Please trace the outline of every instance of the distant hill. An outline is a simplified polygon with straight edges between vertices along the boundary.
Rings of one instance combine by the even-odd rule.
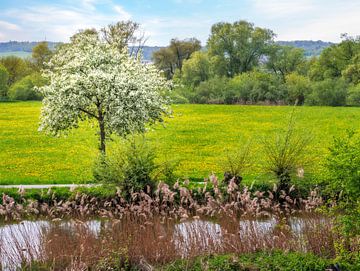
[[[297,40],[295,41],[277,41],[278,44],[287,46],[291,46],[304,49],[305,53],[307,57],[317,56],[321,54],[322,50],[323,50],[328,47],[334,45],[335,43],[321,41],[321,40],[316,41],[308,40]]]
[[[0,56],[14,55],[22,57],[26,57],[31,55],[32,48],[38,44],[38,42],[26,42],[10,41],[8,42],[0,42]],[[306,57],[316,56],[320,55],[321,51],[326,48],[334,44],[335,43],[320,41],[314,41],[299,40],[295,41],[277,41],[278,44],[292,46],[304,49]],[[151,61],[151,57],[153,53],[164,47],[154,46],[145,46],[142,48],[143,56],[145,61]],[[48,42],[50,49],[54,49],[60,42]]]
[[[34,47],[40,42],[26,42],[11,41],[7,42],[0,42],[0,57],[4,56],[13,55],[21,57],[26,57],[30,56],[33,47]],[[145,61],[151,61],[151,59],[153,52],[157,51],[163,47],[155,46],[145,46],[142,48],[143,56]],[[53,50],[56,46],[60,44],[59,42],[48,42],[49,46],[49,48]]]
[[[40,42],[22,42],[14,41],[10,41],[8,42],[0,42],[0,52],[27,52],[31,53],[32,52],[32,48],[38,44]],[[48,42],[49,47],[50,49],[54,49],[56,46],[57,45],[61,43],[55,42]]]

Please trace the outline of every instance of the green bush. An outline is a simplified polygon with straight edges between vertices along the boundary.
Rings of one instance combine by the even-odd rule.
[[[360,106],[360,84],[358,84],[356,85],[351,87],[349,90],[347,98],[347,104],[353,106]]]
[[[228,79],[224,77],[220,78],[215,77],[215,78],[210,79],[207,81],[201,82],[199,86],[195,88],[195,94],[194,96],[190,98],[190,102],[198,103],[202,104],[207,103],[224,103],[224,95],[227,91],[228,81]]]
[[[222,255],[199,257],[193,260],[179,260],[165,267],[159,268],[159,270],[166,271],[178,271],[182,270],[195,271],[207,270],[218,271],[244,271],[255,270],[266,271],[270,270],[275,271],[291,271],[295,270],[310,271],[323,271],[332,265],[332,260],[321,258],[312,254],[305,254],[293,252],[288,253],[279,251],[274,252],[262,252],[250,254],[246,254],[238,256],[234,255]]]
[[[360,138],[353,130],[349,130],[345,136],[335,137],[332,145],[329,149],[329,154],[326,160],[325,164],[327,171],[327,178],[329,182],[329,187],[336,195],[342,191],[343,195],[348,196],[355,201],[360,195]]]
[[[310,81],[307,77],[300,75],[296,73],[292,73],[286,76],[286,82],[287,96],[286,101],[287,99],[287,104],[293,105],[295,104],[299,105],[303,105],[305,101],[305,97],[311,92],[311,86]]]
[[[257,71],[253,71],[245,73],[239,75],[230,80],[228,89],[234,96],[233,100],[236,102],[246,103],[250,102],[251,103],[266,102],[264,101],[275,103],[279,102],[284,100],[285,96],[285,89],[283,84],[278,76],[269,73]]]
[[[290,117],[289,123],[285,131],[280,131],[275,137],[271,138],[268,137],[263,140],[263,145],[265,160],[264,166],[267,171],[275,175],[279,182],[279,190],[288,190],[291,183],[291,179],[298,168],[302,168],[307,162],[305,156],[307,149],[310,145],[311,139],[311,135],[301,133],[295,129],[295,117],[293,112]]]
[[[35,73],[30,75],[29,75],[21,79],[12,85],[9,90],[9,98],[13,100],[41,100],[42,98],[41,94],[36,91],[35,87],[38,87],[43,85],[47,82],[46,81],[40,74]]]
[[[4,97],[7,97],[8,87],[8,82],[9,74],[6,68],[0,63],[0,99],[4,99]]]
[[[353,131],[349,130],[345,136],[334,138],[334,141],[332,145],[329,149],[329,153],[325,163],[327,182],[327,187],[328,193],[333,195],[337,202],[338,205],[329,210],[336,213],[340,212],[341,215],[337,215],[337,229],[343,241],[338,244],[338,252],[343,259],[343,255],[348,256],[348,252],[351,251],[351,238],[359,239],[360,235],[360,173],[360,137]],[[357,259],[360,259],[360,255],[358,251]]]
[[[347,83],[341,79],[325,79],[324,81],[314,82],[312,84],[312,91],[306,98],[306,104],[312,105],[331,106],[342,106],[346,105],[346,102],[348,87]]]
[[[102,183],[114,184],[120,187],[123,192],[127,195],[133,191],[136,192],[142,190],[146,190],[149,186],[153,192],[153,190],[157,181],[161,180],[168,182],[173,182],[175,178],[173,173],[176,165],[168,161],[166,161],[160,164],[155,162],[156,156],[156,152],[154,148],[150,146],[148,142],[143,138],[132,138],[118,145],[114,151],[104,156],[102,154],[96,162],[93,173],[95,180]]]

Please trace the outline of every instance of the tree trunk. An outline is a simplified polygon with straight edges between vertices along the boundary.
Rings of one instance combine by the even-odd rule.
[[[105,127],[103,118],[101,121],[99,118],[100,135],[100,142],[99,149],[103,155],[104,154],[106,153],[106,149],[105,140],[106,140],[105,135]]]
[[[103,113],[100,105],[98,105],[98,118],[100,133],[100,140],[99,149],[101,152],[101,153],[105,155],[106,151],[106,146],[105,142],[106,138],[105,130],[105,126]]]

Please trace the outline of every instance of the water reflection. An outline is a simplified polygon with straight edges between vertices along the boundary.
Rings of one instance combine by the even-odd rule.
[[[106,240],[117,245],[122,244],[131,237],[136,240],[127,244],[130,248],[141,246],[136,253],[154,253],[154,258],[158,258],[160,254],[165,253],[164,249],[167,245],[167,253],[172,253],[178,257],[186,257],[200,252],[205,253],[223,252],[233,249],[237,251],[247,251],[249,246],[259,250],[265,246],[272,248],[277,245],[274,238],[278,228],[283,228],[284,221],[291,235],[296,237],[292,241],[298,244],[297,248],[307,251],[304,241],[305,230],[314,229],[323,223],[328,224],[326,218],[319,218],[313,219],[297,217],[292,217],[281,221],[274,218],[259,220],[250,219],[246,220],[237,220],[233,223],[228,220],[221,219],[212,221],[198,219],[177,223],[173,222],[165,223],[152,223],[151,237],[143,237],[140,229],[146,227],[140,223],[138,225],[122,223],[121,221],[108,221],[92,220],[83,222],[74,220],[53,222],[45,221],[24,221],[20,223],[0,226],[0,266],[4,270],[15,270],[22,262],[54,257],[57,250],[73,253],[72,249],[80,249],[74,245],[69,249],[71,241],[78,240],[85,236],[89,236],[93,245],[94,243]],[[160,251],[149,251],[155,247]],[[62,257],[67,254],[62,252]],[[52,243],[55,239],[56,245]]]

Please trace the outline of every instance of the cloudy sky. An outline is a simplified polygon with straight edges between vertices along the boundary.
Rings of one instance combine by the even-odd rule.
[[[276,33],[278,40],[301,40],[306,39],[330,41],[339,41],[341,32],[356,35],[360,35],[360,0],[354,0],[0,0],[0,41],[16,40],[21,41],[39,41],[45,39],[51,41],[67,41],[71,35],[79,29],[93,27],[98,28],[117,21],[130,19],[140,23],[148,39],[147,45],[167,45],[170,39],[176,37],[180,38],[197,37],[205,44],[212,24],[221,21],[234,21],[244,19],[254,23],[258,26],[270,28]]]

